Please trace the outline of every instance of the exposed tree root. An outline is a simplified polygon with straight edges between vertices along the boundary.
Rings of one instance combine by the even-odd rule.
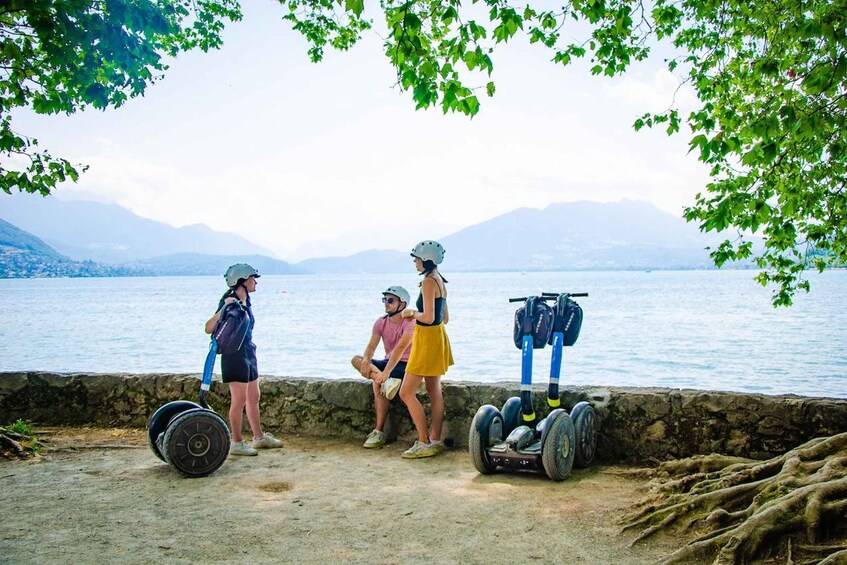
[[[765,461],[756,461],[712,455],[664,463],[654,470],[648,493],[633,513],[622,520],[624,530],[639,529],[634,544],[656,533],[673,527],[691,531],[696,538],[663,561],[667,564],[712,562],[716,565],[746,563],[769,556],[780,555],[783,563],[847,563],[847,520],[847,432],[826,438],[817,438],[778,457]],[[834,542],[827,545],[819,545],[824,540]]]
[[[0,426],[0,457],[9,459],[33,457],[37,455],[42,445],[35,437],[27,436]]]

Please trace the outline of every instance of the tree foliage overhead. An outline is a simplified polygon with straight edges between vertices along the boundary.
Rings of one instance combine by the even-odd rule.
[[[221,35],[225,21],[241,19],[237,0],[0,0],[0,167],[0,189],[9,194],[13,189],[45,195],[67,179],[78,180],[77,166],[37,148],[37,141],[13,130],[11,112],[16,108],[29,108],[39,114],[72,113],[87,106],[101,109],[120,106],[130,98],[143,94],[147,87],[161,78],[167,67],[162,58],[198,47],[204,51],[221,46]]]
[[[729,261],[754,257],[762,271],[758,278],[762,284],[775,283],[774,304],[789,305],[797,289],[809,290],[802,271],[812,266],[822,270],[830,264],[847,265],[847,200],[845,172],[847,93],[847,0],[654,0],[575,0],[557,5],[546,2],[513,3],[506,0],[480,0],[470,3],[457,0],[382,0],[387,33],[384,50],[397,70],[399,87],[410,91],[418,108],[435,106],[473,116],[479,111],[481,94],[494,95],[494,82],[474,86],[480,71],[491,76],[495,46],[521,34],[548,51],[553,63],[565,65],[582,58],[591,60],[591,73],[613,76],[626,72],[632,63],[648,58],[655,47],[664,44],[676,55],[665,62],[698,95],[699,107],[684,117],[674,105],[661,113],[648,113],[634,121],[635,128],[662,126],[672,135],[686,125],[691,133],[690,148],[711,170],[712,180],[684,213],[687,220],[698,222],[704,231],[734,231],[739,234],[711,252],[718,267]],[[327,1],[290,0],[290,17],[312,43],[311,56],[317,61],[329,37],[345,49],[366,25],[362,0]],[[764,250],[753,249],[750,233],[763,235]],[[341,20],[348,22],[345,35],[336,25]]]
[[[690,131],[690,151],[711,167],[712,179],[684,214],[704,230],[738,233],[711,252],[716,265],[753,257],[761,269],[760,283],[775,283],[774,304],[789,305],[796,290],[809,288],[804,269],[847,264],[847,220],[845,115],[847,102],[847,0],[572,0],[562,3],[498,0],[380,0],[379,7],[356,0],[280,0],[288,22],[309,41],[309,57],[320,61],[326,48],[349,49],[372,24],[377,8],[385,27],[384,52],[396,69],[398,86],[411,94],[417,108],[435,107],[472,116],[480,110],[481,96],[494,96],[494,57],[497,46],[520,35],[546,51],[554,65],[567,65],[581,58],[590,61],[590,73],[612,77],[626,72],[634,62],[646,60],[658,46],[673,53],[665,64],[698,95],[699,106],[685,116],[673,104],[664,111],[647,113],[635,120],[635,128],[660,126],[669,134]],[[34,149],[35,141],[12,130],[9,110],[26,106],[40,113],[72,112],[84,106],[115,107],[141,93],[166,70],[161,57],[189,49],[218,47],[224,22],[241,18],[237,0],[0,0],[0,156],[0,189],[47,193],[67,178],[76,180],[79,172],[65,160]],[[754,248],[749,233],[764,237],[764,249]]]

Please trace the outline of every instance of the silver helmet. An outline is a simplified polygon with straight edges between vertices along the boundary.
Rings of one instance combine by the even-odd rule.
[[[231,288],[237,285],[239,280],[243,279],[245,280],[251,276],[260,277],[258,271],[250,265],[245,263],[237,263],[239,264],[234,264],[229,267],[224,275],[227,285]]]
[[[425,240],[418,243],[413,249],[410,255],[424,260],[429,260],[436,264],[440,264],[444,260],[445,250],[439,242],[432,240]]]
[[[410,303],[410,296],[408,292],[404,287],[397,285],[395,286],[390,286],[382,292],[383,295],[390,294],[396,296],[403,302]]]

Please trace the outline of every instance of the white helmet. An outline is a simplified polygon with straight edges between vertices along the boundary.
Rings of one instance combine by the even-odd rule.
[[[260,276],[257,270],[249,264],[243,263],[237,263],[239,264],[234,264],[229,267],[224,275],[227,285],[231,288],[237,285],[239,280],[243,279],[245,280],[251,276],[258,278]]]
[[[413,249],[410,255],[425,260],[429,260],[436,264],[440,264],[444,258],[445,251],[443,247],[439,242],[431,240],[425,240],[418,243]]]
[[[407,290],[403,287],[398,285],[399,286],[390,286],[382,292],[383,295],[390,294],[398,297],[402,302],[406,302],[407,306],[410,302],[410,296]]]

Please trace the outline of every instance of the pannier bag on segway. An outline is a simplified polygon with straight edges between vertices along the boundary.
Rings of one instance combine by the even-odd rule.
[[[522,349],[522,337],[525,335],[533,335],[533,349],[540,349],[544,347],[550,338],[553,326],[553,312],[551,308],[541,300],[533,300],[533,311],[528,313],[526,310],[526,304],[517,309],[515,316],[514,333],[513,331],[514,343],[518,349]]]
[[[217,354],[232,354],[240,350],[245,340],[250,324],[250,317],[245,307],[238,301],[233,301],[224,305],[223,310],[217,325],[212,335],[217,343]]]
[[[573,346],[578,339],[583,318],[583,311],[579,304],[569,298],[567,298],[557,303],[554,315],[553,329],[548,339],[547,343],[553,345],[553,333],[558,332],[563,333],[563,346]]]

